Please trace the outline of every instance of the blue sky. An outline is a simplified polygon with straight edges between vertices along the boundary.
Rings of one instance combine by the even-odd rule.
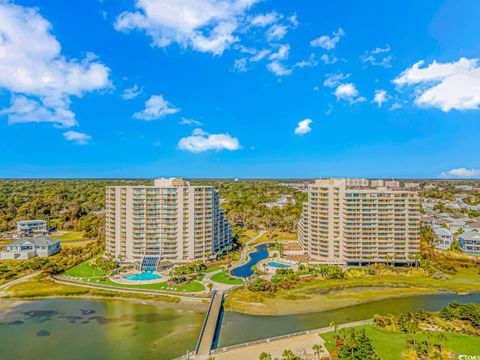
[[[480,41],[480,2],[473,0],[421,1],[386,1],[186,0],[71,0],[0,0],[0,177],[145,177],[168,176],[203,177],[313,177],[336,176],[426,178],[480,178],[479,136],[480,132]]]

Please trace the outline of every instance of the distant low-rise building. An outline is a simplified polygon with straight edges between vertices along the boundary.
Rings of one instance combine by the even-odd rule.
[[[410,182],[406,182],[405,184],[404,182],[404,188],[409,189],[418,189],[420,185],[419,183]]]
[[[5,260],[23,260],[32,258],[37,256],[42,257],[48,257],[57,254],[61,249],[60,241],[52,239],[47,236],[43,235],[38,237],[28,238],[21,238],[7,245],[7,250],[0,252],[0,259]]]
[[[440,227],[438,227],[433,229],[436,235],[436,237],[434,240],[434,244],[435,248],[443,250],[447,250],[450,249],[453,242],[453,235],[451,231],[447,229]]]
[[[455,190],[468,191],[474,190],[478,189],[474,187],[469,185],[457,185],[456,187],[455,185]]]
[[[30,235],[30,234],[39,233],[45,233],[48,231],[47,226],[47,222],[44,220],[23,220],[17,222],[17,231],[23,234]]]
[[[277,201],[271,202],[261,203],[261,204],[270,208],[276,207],[283,208],[287,205],[290,204],[295,204],[295,199],[290,195],[282,195]]]
[[[345,178],[346,186],[351,187],[367,187],[371,184],[369,184],[369,180],[365,178]]]
[[[448,218],[444,220],[444,222],[450,230],[453,233],[457,233],[461,228],[464,233],[465,232],[469,229],[468,228],[467,221],[470,219],[466,218]]]
[[[384,182],[385,187],[392,189],[396,189],[400,188],[400,184],[399,181],[393,180],[389,180]]]
[[[371,180],[371,185],[373,188],[380,187],[384,187],[384,181],[380,179],[376,179],[378,180]]]
[[[480,233],[476,231],[469,231],[471,232],[466,232],[460,235],[458,239],[460,246],[462,250],[465,254],[480,254]]]

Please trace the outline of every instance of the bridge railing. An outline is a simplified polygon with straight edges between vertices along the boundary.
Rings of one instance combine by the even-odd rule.
[[[209,306],[201,329],[200,335],[198,339],[197,345],[195,349],[195,354],[197,354],[199,350],[204,334],[208,319],[210,315],[211,310],[213,305],[213,301],[217,292],[215,289],[212,293],[212,294]]]

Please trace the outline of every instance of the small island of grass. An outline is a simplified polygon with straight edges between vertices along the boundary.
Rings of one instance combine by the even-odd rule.
[[[211,279],[212,281],[224,284],[235,285],[242,284],[243,280],[239,278],[228,275],[226,271],[222,271],[212,276]]]

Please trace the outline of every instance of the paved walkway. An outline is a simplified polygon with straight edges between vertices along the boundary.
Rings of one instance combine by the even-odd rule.
[[[323,341],[317,334],[305,334],[289,338],[276,340],[266,343],[257,344],[243,348],[239,348],[228,351],[224,353],[219,352],[213,355],[216,360],[257,360],[262,352],[268,353],[273,357],[271,358],[281,359],[283,351],[287,349],[291,350],[295,355],[300,356],[302,360],[318,360],[318,357],[312,347],[316,344],[322,345],[323,351],[322,357],[328,356],[328,352],[324,346]]]
[[[211,281],[211,277],[215,275],[224,271],[230,271],[227,269],[222,268],[220,269],[210,273],[206,273],[204,279],[202,280],[202,284],[204,285],[207,290],[208,288],[208,284],[212,283],[213,285],[213,290],[216,290],[221,292],[225,292],[238,285],[234,284],[225,284],[216,282],[212,280]]]
[[[324,356],[329,356],[328,352],[324,346],[324,342],[319,336],[319,334],[334,331],[332,326],[323,328],[266,339],[243,344],[236,345],[229,347],[215,349],[213,355],[216,360],[235,360],[240,359],[251,360],[257,360],[262,352],[270,353],[273,358],[281,358],[284,350],[288,349],[302,358],[302,360],[318,359],[313,349],[313,345],[318,344],[323,347]],[[360,321],[343,324],[337,326],[337,330],[339,329],[362,325],[371,324],[373,320],[369,319]]]
[[[36,276],[41,274],[41,271],[38,271],[34,272],[24,276],[11,281],[0,285],[0,290],[9,288],[10,287],[16,285],[20,283],[25,282]]]
[[[115,292],[121,292],[138,293],[152,295],[157,295],[178,298],[181,300],[194,301],[204,301],[209,299],[201,296],[203,294],[205,294],[205,291],[196,293],[182,292],[175,293],[171,292],[167,292],[159,290],[150,290],[138,288],[138,289],[126,287],[122,287],[83,282],[81,281],[68,279],[57,276],[51,276],[50,279],[56,282],[61,284],[70,285],[89,288],[96,289],[100,289]]]

